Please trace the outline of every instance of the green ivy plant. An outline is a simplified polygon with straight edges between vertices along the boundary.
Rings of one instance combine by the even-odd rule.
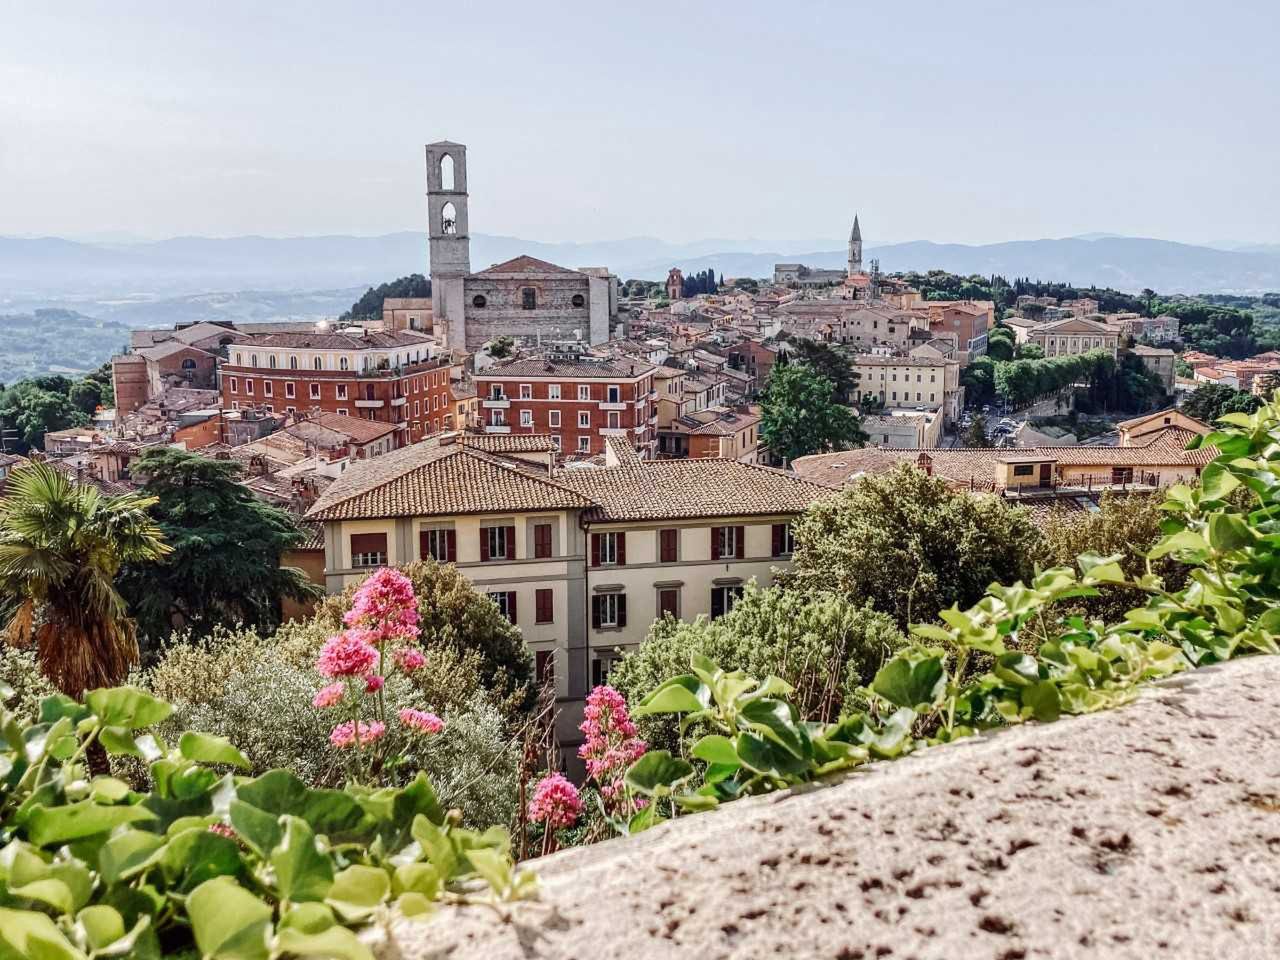
[[[705,658],[694,656],[691,673],[666,680],[643,700],[634,714],[680,713],[682,733],[700,721],[714,730],[694,743],[687,758],[652,751],[633,765],[624,779],[629,788],[656,800],[670,798],[670,811],[706,809],[745,794],[779,789],[874,759],[892,759],[923,746],[948,742],[981,730],[1027,721],[1052,722],[1064,714],[1082,714],[1125,703],[1148,681],[1248,653],[1280,654],[1280,391],[1276,395],[1253,414],[1231,413],[1221,419],[1222,428],[1191,444],[1216,448],[1216,458],[1205,466],[1196,486],[1176,485],[1167,492],[1162,537],[1149,553],[1145,573],[1127,578],[1116,557],[1081,554],[1076,569],[1061,566],[1039,572],[1029,583],[991,584],[984,598],[965,611],[955,606],[938,614],[941,622],[912,625],[917,642],[884,663],[865,692],[872,707],[825,726],[803,721],[786,698],[791,688],[773,676],[761,683],[741,672],[725,673]],[[1052,616],[1055,603],[1094,594],[1113,585],[1147,593],[1148,602],[1113,624]],[[1185,588],[1170,592],[1151,564],[1168,555],[1193,568]]]
[[[439,903],[474,899],[490,903],[520,898],[532,891],[533,875],[513,870],[507,831],[498,826],[481,833],[460,828],[458,811],[444,812],[424,773],[403,788],[330,790],[312,788],[284,769],[250,779],[231,772],[249,767],[246,758],[225,738],[187,731],[171,747],[146,730],[169,716],[171,706],[134,687],[93,690],[82,704],[64,696],[46,698],[31,723],[0,707],[0,959],[85,960],[112,957],[152,958],[191,951],[206,959],[267,960],[286,955],[372,960],[369,950],[353,931],[384,916],[392,905],[406,916],[425,916]],[[115,757],[133,757],[148,764],[152,787],[144,793],[111,776],[90,776],[84,758],[95,741]],[[0,687],[0,702],[13,694]]]

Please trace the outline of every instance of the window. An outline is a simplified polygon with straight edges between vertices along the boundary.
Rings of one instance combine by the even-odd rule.
[[[590,428],[591,423],[590,420],[590,415],[589,411],[579,411],[577,423],[579,428]]]
[[[505,425],[505,411],[501,410],[492,410],[490,413],[490,423],[494,426],[501,426]]]
[[[716,619],[728,613],[736,602],[743,595],[743,587],[739,585],[713,587],[711,593],[711,619]]]
[[[289,358],[289,365],[290,369],[298,369],[298,359],[296,355],[291,355]]]
[[[1015,477],[1034,476],[1035,472],[1035,467],[1031,464],[1014,464],[1013,474]]]
[[[295,397],[295,382],[285,382],[285,396],[290,399]]]
[[[387,562],[387,535],[383,533],[351,534],[350,542],[352,566],[358,568],[384,566]]]
[[[662,588],[658,591],[657,604],[657,616],[661,618],[668,615],[679,620],[679,588]]]
[[[441,562],[456,562],[456,531],[451,529],[430,529],[420,531],[419,536],[420,557],[424,559],[428,558]]]
[[[514,626],[517,622],[516,595],[515,591],[502,591],[487,594],[494,601],[503,617]]]
[[[341,371],[345,371],[349,370],[349,362],[347,356],[342,356],[339,360],[339,368]]]
[[[599,686],[608,682],[609,676],[616,658],[601,655],[594,659],[592,663],[592,682],[594,686]]]
[[[313,361],[313,368],[316,370],[323,370],[323,360],[321,356],[316,356]]]
[[[606,390],[606,400],[610,403],[617,403],[621,402],[621,395],[620,386],[616,385],[609,385]]]
[[[585,306],[585,297],[581,294],[574,294],[571,299],[572,306],[576,308],[581,308]]]
[[[487,298],[483,295],[478,294],[473,297],[472,306],[478,309],[484,309],[487,305]]]
[[[254,381],[250,380],[245,380],[245,393],[249,395],[254,395]]]
[[[238,379],[232,376],[229,380],[229,389],[231,393],[238,393]]]
[[[549,422],[549,427],[553,427],[557,428],[561,426],[561,412],[558,410],[552,410],[548,412]]]
[[[741,526],[723,526],[711,528],[711,551],[713,560],[726,559],[741,559],[744,555],[745,528]]]
[[[250,365],[254,367],[258,367],[258,357],[256,353],[251,355],[250,360]]]
[[[544,650],[535,652],[535,679],[539,686],[546,684],[554,684],[555,650]]]
[[[335,398],[339,400],[344,400],[348,399],[348,388],[346,384],[337,384],[335,388]]]
[[[480,531],[481,561],[515,559],[515,526],[510,526],[482,527]]]
[[[590,453],[590,438],[584,436],[578,438],[577,450],[581,453]]]
[[[315,383],[309,383],[309,395],[310,399],[317,400],[321,399],[321,389],[319,384]]]
[[[583,384],[578,386],[577,391],[577,397],[579,401],[588,401],[591,399],[590,394],[590,385]]]
[[[338,414],[345,416],[349,415],[349,408],[339,408],[337,411]]]
[[[420,405],[421,407],[420,401],[414,400],[414,416],[418,418],[421,414],[421,412]]]
[[[665,563],[674,563],[678,561],[679,530],[674,528],[659,530],[660,562]]]
[[[273,396],[273,382],[269,380],[263,382],[263,396],[268,397]]]
[[[537,523],[533,525],[534,557],[538,559],[550,558],[553,554],[553,527],[551,523]]]
[[[561,399],[561,384],[550,384],[548,387],[548,399],[558,400]]]
[[[523,427],[533,427],[533,420],[532,411],[528,410],[522,410],[520,413],[520,425]]]
[[[526,287],[521,289],[521,304],[523,309],[528,310],[533,310],[537,308],[537,294],[535,289],[530,287]]]
[[[618,565],[625,565],[625,532],[618,531],[592,534],[592,567]]]
[[[196,360],[189,358],[182,360],[181,367],[184,370],[194,370],[196,367]]]
[[[502,384],[498,383],[490,384],[490,392],[489,397],[490,399],[499,401],[505,399]]]
[[[274,369],[277,367],[277,360],[276,355],[273,354],[268,356],[268,364],[269,368]]]
[[[787,523],[772,524],[772,557],[790,556],[794,550],[794,543],[791,524]]]
[[[626,597],[624,593],[617,592],[599,594],[592,597],[592,625],[594,629],[609,628],[621,628],[626,626]]]
[[[553,446],[556,451],[562,451],[562,439],[560,435],[552,435],[551,439]]]
[[[540,588],[535,590],[535,624],[548,624],[553,622],[554,597],[553,590],[549,588]]]
[[[519,384],[519,398],[523,400],[532,399],[533,392],[532,392],[532,384]]]
[[[235,355],[235,364],[238,366],[243,366],[243,356],[239,351]]]

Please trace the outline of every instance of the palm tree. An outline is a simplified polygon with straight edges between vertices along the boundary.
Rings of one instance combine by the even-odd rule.
[[[36,463],[18,469],[10,476],[4,500],[0,502],[0,594],[17,605],[4,633],[14,645],[29,645],[34,641],[41,670],[59,690],[79,700],[87,690],[120,684],[139,659],[135,625],[114,582],[123,562],[155,561],[171,551],[147,511],[156,499],[130,493],[107,497],[91,486],[79,484],[46,464]]]

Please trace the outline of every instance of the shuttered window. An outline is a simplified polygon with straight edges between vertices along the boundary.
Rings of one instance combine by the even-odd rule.
[[[626,595],[622,593],[607,593],[592,596],[592,626],[597,629],[604,628],[621,628],[626,626]]]
[[[539,624],[553,623],[554,594],[551,588],[540,588],[535,591],[535,622]]]
[[[711,552],[713,560],[726,559],[740,559],[744,558],[745,534],[745,528],[741,526],[722,526],[711,528]]]
[[[552,523],[538,523],[533,526],[534,536],[534,557],[539,559],[552,557]]]
[[[515,526],[495,526],[480,528],[480,549],[482,561],[511,560],[516,559],[515,552]]]
[[[432,529],[420,531],[419,538],[420,558],[425,559],[431,559],[441,562],[456,562],[456,531],[451,529]]]
[[[667,563],[673,563],[678,562],[678,552],[679,531],[673,528],[659,530],[660,544],[660,562]]]
[[[384,532],[370,534],[351,534],[350,543],[352,562],[352,567],[369,567],[382,566],[387,563],[387,536]]]

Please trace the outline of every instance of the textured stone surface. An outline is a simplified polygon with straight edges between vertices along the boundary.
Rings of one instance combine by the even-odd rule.
[[[1186,675],[1153,687],[1126,708],[1044,726],[1027,726],[865,769],[836,785],[737,802],[715,813],[688,817],[635,838],[562,853],[534,864],[541,880],[541,901],[517,905],[506,923],[488,909],[447,910],[426,924],[395,923],[379,948],[383,959],[676,957],[977,958],[1216,958],[1280,958],[1280,658],[1252,658]]]

